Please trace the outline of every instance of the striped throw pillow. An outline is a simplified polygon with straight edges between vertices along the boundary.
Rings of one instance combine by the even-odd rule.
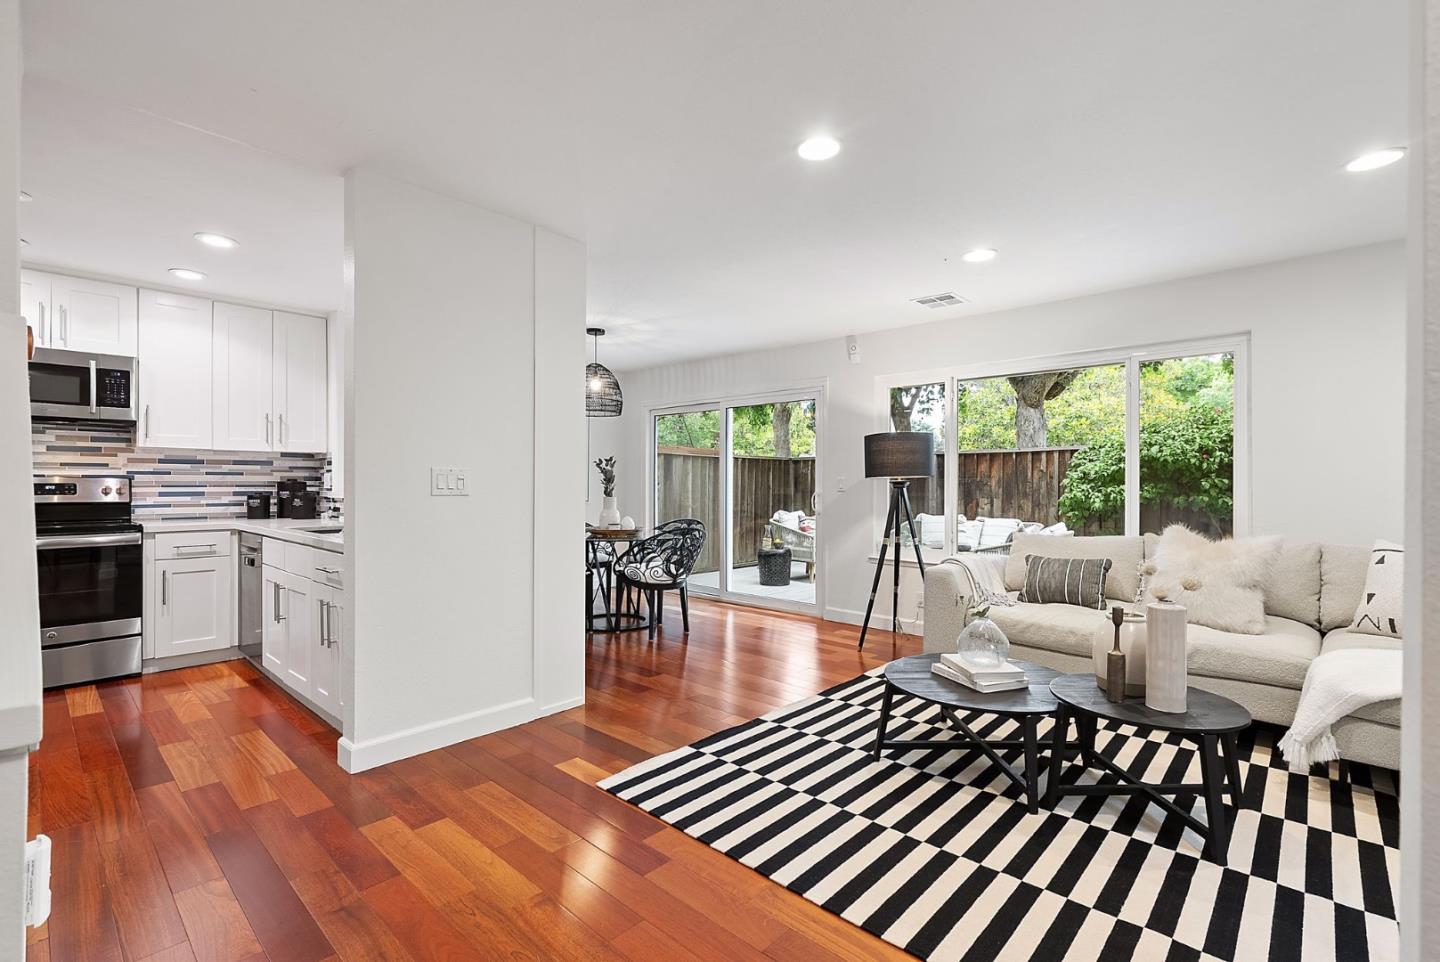
[[[1103,610],[1106,606],[1105,582],[1113,561],[1107,558],[1055,558],[1027,555],[1025,580],[1018,598],[1020,602],[1045,604],[1050,603],[1062,603]]]

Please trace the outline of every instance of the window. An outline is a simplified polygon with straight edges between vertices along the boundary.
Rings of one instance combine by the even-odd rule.
[[[1216,538],[1243,530],[1243,451],[1243,380],[1244,338],[1231,338],[1186,346],[1078,356],[1011,372],[956,372],[952,375],[881,383],[891,430],[930,430],[936,433],[939,469],[934,480],[912,482],[911,499],[928,523],[921,537],[927,558],[953,550],[1006,552],[1014,533],[1028,531],[1098,535],[1157,532],[1177,522]]]
[[[911,481],[909,491],[914,520],[924,557],[944,558],[945,536],[946,447],[944,443],[946,416],[946,383],[942,381],[900,386],[889,389],[889,417],[891,430],[903,432],[928,432],[935,435],[937,475],[932,479],[916,479]],[[902,529],[905,545],[911,541],[908,529]]]
[[[655,416],[655,520],[657,524],[681,518],[694,518],[705,522],[707,532],[718,531],[721,505],[720,436],[722,413],[718,408]],[[713,575],[708,581],[703,577],[694,580],[701,588],[718,587],[719,549],[712,537],[708,539],[693,570],[693,575]]]

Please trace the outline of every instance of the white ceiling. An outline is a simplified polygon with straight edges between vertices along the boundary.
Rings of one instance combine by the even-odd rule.
[[[1403,236],[1405,164],[1361,176],[1340,170],[1358,152],[1406,141],[1407,5],[1404,0],[1319,4],[1306,0],[1214,0],[1201,4],[1121,0],[1060,4],[974,0],[785,0],[606,0],[488,0],[484,4],[256,0],[243,4],[198,4],[181,0],[25,0],[24,184],[37,198],[21,212],[30,261],[158,280],[179,259],[212,272],[213,291],[296,306],[332,309],[340,304],[340,172],[359,163],[584,238],[590,250],[590,314],[611,329],[604,358],[618,368],[955,317],[1012,306]],[[823,165],[798,160],[794,144],[821,129],[843,140],[843,153]],[[240,251],[207,256],[188,238],[202,228],[239,236]],[[953,289],[973,303],[946,313],[910,306],[907,299]],[[964,265],[957,256],[974,245],[1000,249],[992,264]]]

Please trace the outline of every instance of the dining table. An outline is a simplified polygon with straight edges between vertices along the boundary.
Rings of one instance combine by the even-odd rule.
[[[648,532],[640,528],[617,529],[587,526],[585,548],[586,580],[586,612],[587,630],[596,633],[615,633],[649,629],[650,616],[641,610],[638,598],[625,590],[618,574],[617,563],[629,546],[647,536]],[[600,601],[602,610],[594,611],[597,597]]]

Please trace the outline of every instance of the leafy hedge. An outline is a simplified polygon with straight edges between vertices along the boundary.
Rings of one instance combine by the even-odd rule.
[[[1233,412],[1227,407],[1199,403],[1166,413],[1165,417],[1142,423],[1140,442],[1140,497],[1142,505],[1165,505],[1199,511],[1215,519],[1233,516]],[[1125,454],[1123,437],[1113,433],[1079,450],[1071,461],[1058,506],[1062,517],[1072,528],[1118,516],[1124,509]]]

